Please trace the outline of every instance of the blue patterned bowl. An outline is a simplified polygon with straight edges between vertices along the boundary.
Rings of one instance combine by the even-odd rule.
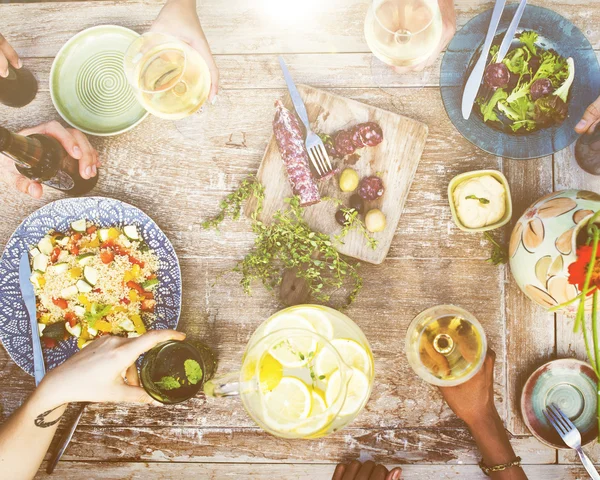
[[[462,135],[476,146],[494,155],[514,159],[529,159],[550,155],[568,146],[579,137],[574,128],[586,109],[600,94],[600,68],[594,51],[589,42],[579,29],[562,16],[546,8],[528,5],[525,9],[517,32],[532,30],[538,32],[540,39],[538,43],[547,49],[553,48],[564,57],[573,57],[575,66],[575,76],[570,92],[568,117],[560,124],[529,133],[516,134],[503,132],[484,123],[482,118],[474,110],[468,120],[464,119],[461,112],[461,105],[464,85],[476,61],[489,26],[492,9],[484,12],[470,20],[453,38],[442,60],[440,82],[442,99],[449,118]],[[506,6],[496,33],[503,35],[514,15],[517,5]]]
[[[177,256],[171,243],[154,221],[143,212],[137,208],[117,200],[100,197],[64,199],[53,202],[39,209],[26,218],[10,238],[0,260],[0,339],[11,357],[24,371],[33,376],[33,353],[31,341],[31,327],[21,294],[19,283],[19,261],[23,253],[29,251],[30,246],[35,245],[49,230],[68,231],[71,222],[83,218],[103,227],[133,224],[137,226],[143,239],[159,258],[159,270],[158,275],[161,281],[155,293],[157,303],[155,309],[156,319],[150,329],[176,329],[180,314],[182,291],[181,273]],[[79,350],[73,336],[69,341],[60,342],[56,348],[43,350],[47,369],[55,368]]]

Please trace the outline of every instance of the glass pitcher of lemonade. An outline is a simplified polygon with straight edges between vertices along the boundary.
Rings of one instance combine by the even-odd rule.
[[[330,308],[316,305],[301,305],[281,310],[261,324],[250,339],[243,357],[241,371],[209,382],[205,385],[205,394],[217,397],[239,395],[248,413],[261,428],[274,435],[286,438],[317,438],[344,428],[359,414],[367,402],[372,389],[374,374],[373,356],[368,341],[358,326],[346,316]]]

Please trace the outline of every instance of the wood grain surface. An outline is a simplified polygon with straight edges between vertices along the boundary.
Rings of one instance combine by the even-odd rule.
[[[342,229],[335,219],[335,213],[339,207],[333,201],[323,200],[317,204],[304,208],[304,218],[312,230],[330,235],[340,253],[374,264],[381,264],[385,259],[389,250],[425,145],[428,129],[425,124],[397,114],[304,85],[299,85],[298,89],[306,107],[313,131],[330,135],[364,122],[376,122],[383,130],[383,142],[376,146],[357,150],[358,159],[349,157],[333,161],[333,166],[341,172],[345,168],[353,168],[361,179],[370,176],[379,176],[383,181],[385,192],[382,198],[365,202],[365,213],[377,207],[386,217],[387,224],[384,231],[370,235],[378,242],[375,249],[370,247],[361,233],[354,228],[343,240],[336,241],[335,236],[340,234]],[[293,195],[286,170],[275,139],[272,134],[257,174],[259,180],[265,187],[265,195],[262,212],[258,218],[268,223],[274,213],[285,207],[285,199]],[[338,186],[339,173],[328,178],[317,181],[321,196],[341,200],[346,207],[352,193],[343,193]],[[283,105],[294,112],[290,96],[286,95]],[[247,213],[254,212],[253,203],[247,209]]]
[[[538,365],[557,356],[582,356],[582,340],[572,334],[570,321],[549,315],[528,301],[516,286],[507,267],[487,264],[490,248],[481,236],[461,232],[453,223],[445,194],[448,182],[459,173],[487,167],[503,170],[511,186],[515,221],[528,204],[551,190],[583,187],[600,193],[600,180],[579,171],[569,148],[550,157],[527,162],[511,161],[486,154],[462,138],[448,120],[438,90],[440,58],[426,71],[398,74],[372,57],[363,38],[363,21],[371,0],[343,0],[290,2],[267,0],[198,0],[198,12],[221,74],[219,101],[202,114],[176,123],[149,117],[139,127],[116,138],[90,138],[104,164],[95,194],[117,198],[138,206],[155,219],[173,243],[181,260],[184,286],[181,329],[214,345],[219,357],[219,374],[238,369],[245,344],[256,326],[281,307],[279,300],[256,284],[252,296],[245,296],[231,267],[248,252],[254,242],[248,219],[224,222],[218,233],[201,230],[200,222],[217,212],[221,198],[235,189],[243,178],[257,171],[271,136],[274,100],[287,94],[276,56],[283,54],[295,81],[427,124],[429,133],[403,213],[393,235],[387,260],[380,265],[361,265],[365,288],[347,314],[359,324],[371,343],[376,360],[375,388],[369,404],[349,429],[314,442],[288,442],[271,437],[256,428],[236,400],[216,402],[199,397],[178,406],[91,405],[54,477],[39,473],[37,478],[86,479],[166,479],[177,478],[330,479],[335,463],[359,458],[404,465],[406,479],[484,479],[476,464],[480,457],[466,428],[445,405],[437,390],[421,382],[408,366],[402,345],[409,321],[424,308],[443,302],[457,302],[480,319],[497,356],[494,398],[531,479],[570,480],[587,478],[572,453],[549,449],[530,436],[521,420],[518,406],[523,382]],[[104,1],[1,4],[0,29],[40,80],[40,91],[34,102],[18,111],[0,106],[1,124],[14,130],[59,118],[52,106],[47,84],[52,58],[67,39],[85,27],[110,23],[147,31],[164,0],[109,0]],[[24,217],[61,194],[47,190],[39,201],[17,193],[6,176],[0,189],[0,249]],[[12,363],[5,350],[0,348],[0,422],[13,412],[33,389],[33,380]],[[535,3],[557,11],[581,29],[600,54],[599,0],[545,0]],[[458,26],[492,6],[492,1],[456,0]],[[600,462],[600,448],[585,448]],[[507,240],[509,225],[494,235]]]

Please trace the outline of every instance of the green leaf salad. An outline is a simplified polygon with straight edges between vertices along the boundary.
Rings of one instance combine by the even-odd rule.
[[[497,62],[499,46],[495,44],[490,50],[491,59],[485,71],[483,84],[475,101],[485,122],[504,129],[508,128],[513,132],[525,133],[561,123],[567,116],[569,92],[574,78],[575,69],[573,59],[563,57],[552,50],[547,50],[536,44],[539,35],[532,31],[524,31],[518,38],[521,44],[509,51],[501,62]]]

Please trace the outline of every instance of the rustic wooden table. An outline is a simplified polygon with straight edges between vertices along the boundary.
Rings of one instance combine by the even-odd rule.
[[[363,24],[369,0],[343,0],[290,2],[277,0],[203,0],[197,8],[222,75],[219,102],[193,121],[177,124],[150,117],[132,132],[111,138],[91,138],[104,164],[95,194],[117,198],[136,205],[153,217],[169,236],[179,254],[184,280],[184,298],[180,329],[205,339],[218,350],[221,373],[237,368],[249,334],[281,305],[258,285],[252,297],[245,296],[234,273],[213,281],[248,252],[253,238],[247,221],[224,223],[220,235],[200,229],[200,220],[216,212],[220,200],[258,167],[271,132],[273,102],[286,92],[276,55],[283,53],[295,80],[423,121],[429,125],[429,138],[387,261],[380,266],[363,266],[364,290],[348,313],[361,326],[372,345],[376,361],[376,384],[369,404],[353,424],[344,431],[317,441],[282,441],[260,431],[247,416],[239,402],[196,399],[174,407],[99,405],[89,407],[54,477],[59,478],[258,478],[329,479],[336,463],[358,458],[405,465],[406,479],[484,478],[477,465],[479,457],[468,431],[443,402],[437,391],[419,380],[407,364],[403,346],[407,325],[419,311],[436,304],[454,301],[479,317],[497,354],[496,402],[531,479],[571,479],[587,477],[573,454],[549,449],[529,435],[520,417],[518,402],[523,381],[539,364],[556,357],[581,356],[582,342],[571,334],[572,322],[536,308],[518,289],[507,268],[486,264],[489,249],[480,236],[463,233],[453,224],[446,198],[447,183],[457,173],[484,168],[501,169],[510,180],[516,219],[530,202],[551,191],[574,186],[600,191],[600,180],[582,173],[574,163],[572,149],[533,161],[512,161],[488,155],[462,138],[448,120],[439,94],[439,63],[422,73],[398,75],[372,58],[363,38]],[[81,29],[100,24],[119,24],[143,33],[163,5],[161,0],[125,0],[0,5],[1,30],[39,78],[40,92],[32,104],[19,110],[0,108],[2,125],[16,129],[59,118],[50,101],[48,78],[53,57],[66,40]],[[62,196],[48,189],[40,202],[18,193],[9,185],[0,191],[0,247],[28,213]],[[33,383],[0,348],[0,419],[9,416],[33,389]],[[547,0],[541,3],[573,21],[600,50],[599,0]],[[492,5],[478,0],[456,0],[459,26]],[[600,447],[588,449],[596,461],[600,461]],[[285,16],[286,7],[296,12]]]

